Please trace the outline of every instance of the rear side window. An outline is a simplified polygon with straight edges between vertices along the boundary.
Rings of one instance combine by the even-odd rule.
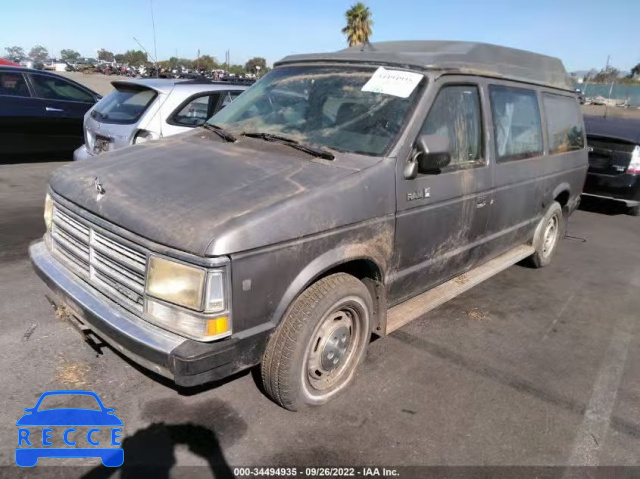
[[[217,104],[220,95],[216,92],[215,94],[200,96],[189,102],[176,113],[172,118],[173,122],[182,126],[193,127],[203,125],[210,116],[211,104]]]
[[[482,156],[482,134],[480,101],[477,86],[446,86],[441,89],[429,112],[426,120],[421,130],[420,135],[436,135],[448,138],[450,147],[451,166],[463,167],[475,164],[483,163]]]
[[[216,112],[225,107],[229,104],[243,92],[241,91],[229,91],[224,93],[223,99],[218,110]]]
[[[499,161],[503,161],[528,158],[542,154],[543,150],[542,132],[540,114],[536,92],[531,90],[494,85],[490,85],[490,95],[497,157]]]
[[[31,79],[35,88],[36,96],[40,98],[52,100],[88,102],[92,103],[95,101],[94,97],[87,92],[73,84],[63,79],[41,75],[31,75]]]
[[[581,150],[584,146],[584,137],[580,111],[576,100],[568,97],[544,93],[543,96],[543,101],[547,126],[547,132],[550,154],[562,153],[575,150]]]
[[[132,124],[138,121],[142,115],[157,96],[157,91],[148,88],[135,86],[124,86],[118,85],[116,89],[100,101],[92,111],[91,116],[99,122],[121,124]]]
[[[21,73],[17,72],[16,73],[10,72],[0,72],[0,95],[23,97],[30,97],[29,90],[24,77]]]

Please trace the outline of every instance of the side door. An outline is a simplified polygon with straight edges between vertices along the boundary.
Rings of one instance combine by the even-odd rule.
[[[492,82],[487,86],[491,109],[493,140],[493,150],[495,159],[494,172],[494,200],[486,232],[492,238],[491,245],[494,255],[504,252],[518,244],[524,243],[533,232],[538,220],[546,209],[543,200],[545,183],[544,179],[550,172],[545,157],[542,121],[538,90],[533,87],[503,82]]]
[[[187,131],[191,129],[202,125],[212,116],[212,112],[220,102],[221,92],[215,91],[191,96],[181,103],[169,116],[163,129],[163,135],[168,136]]]
[[[46,131],[45,107],[42,101],[33,97],[25,77],[21,71],[12,71],[0,70],[0,155],[17,155],[37,152],[42,143],[40,139]]]
[[[469,81],[469,77],[448,77],[436,82],[437,92],[418,135],[435,135],[446,137],[449,143],[450,164],[438,172],[419,172],[415,179],[405,179],[402,173],[403,164],[399,163],[399,171],[397,175],[396,270],[390,283],[389,303],[397,303],[461,273],[479,263],[486,254],[483,245],[491,202],[492,172],[486,156],[485,123],[484,113],[486,101],[480,84]]]
[[[92,93],[65,79],[60,77],[29,72],[28,76],[35,96],[43,101],[47,122],[47,130],[46,134],[50,151],[72,151],[84,143],[83,122],[85,113],[94,105],[97,99]]]

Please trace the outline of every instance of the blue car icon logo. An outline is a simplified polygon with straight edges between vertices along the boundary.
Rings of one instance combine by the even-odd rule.
[[[18,431],[18,444],[15,455],[16,465],[23,467],[31,467],[36,465],[39,458],[86,458],[99,457],[106,467],[120,467],[124,462],[124,453],[120,441],[123,423],[114,413],[114,409],[105,407],[97,394],[90,391],[68,390],[57,390],[43,393],[33,408],[25,408],[25,414],[17,421]],[[61,402],[81,402],[83,407],[51,407],[50,403]]]

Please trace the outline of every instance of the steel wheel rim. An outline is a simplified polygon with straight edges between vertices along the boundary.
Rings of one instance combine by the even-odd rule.
[[[557,214],[554,214],[548,221],[543,235],[542,254],[544,257],[548,257],[554,249],[557,243],[559,235],[559,228],[560,224],[559,219]]]
[[[303,387],[308,395],[316,399],[322,399],[338,392],[342,387],[348,383],[355,370],[354,366],[365,338],[364,330],[366,322],[367,309],[365,304],[360,298],[353,296],[341,300],[332,307],[317,325],[308,343],[302,370]]]

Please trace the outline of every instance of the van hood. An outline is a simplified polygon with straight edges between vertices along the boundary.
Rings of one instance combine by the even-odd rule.
[[[247,138],[234,143],[222,143],[215,134],[200,129],[194,132],[131,147],[68,165],[56,171],[50,181],[51,190],[65,199],[105,220],[153,242],[200,256],[214,256],[234,253],[300,237],[392,212],[395,204],[394,183],[394,160],[342,154],[333,161],[320,160],[286,146]]]

